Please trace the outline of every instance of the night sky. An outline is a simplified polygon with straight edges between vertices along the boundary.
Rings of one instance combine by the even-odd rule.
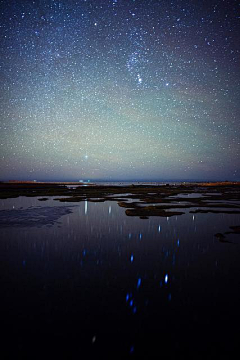
[[[0,34],[0,179],[73,180],[85,179],[128,180],[175,180],[179,179],[206,180],[240,180],[240,91],[239,30],[240,10],[239,1],[209,0],[183,1],[133,0],[38,0],[2,0],[1,5]]]

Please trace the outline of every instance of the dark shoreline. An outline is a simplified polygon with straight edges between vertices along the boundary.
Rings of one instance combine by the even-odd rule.
[[[126,208],[125,212],[127,216],[136,216],[142,219],[147,219],[152,216],[167,217],[181,215],[185,214],[184,209],[190,209],[190,213],[240,214],[240,182],[193,183],[185,183],[178,185],[173,184],[159,185],[133,185],[127,186],[89,185],[76,183],[49,183],[27,182],[6,182],[0,184],[0,199],[16,198],[20,196],[33,197],[40,197],[39,201],[46,201],[50,197],[54,197],[54,200],[66,203],[78,203],[84,201],[95,202],[116,201],[120,207]],[[75,188],[68,188],[69,184],[74,185],[79,185]]]
[[[0,199],[15,198],[20,196],[35,197],[41,197],[40,201],[44,201],[51,197],[57,197],[53,200],[64,202],[71,202],[90,201],[94,202],[117,201],[120,206],[129,209],[133,209],[137,208],[142,210],[146,207],[149,216],[152,216],[154,210],[166,210],[179,208],[181,209],[195,207],[216,209],[219,213],[219,209],[224,207],[235,211],[240,210],[239,204],[228,204],[229,201],[240,201],[240,182],[193,183],[186,183],[178,185],[173,184],[159,185],[138,185],[122,186],[96,185],[92,184],[87,186],[76,183],[69,183],[65,184],[61,183],[15,182],[2,182],[0,185]],[[68,188],[69,184],[74,185],[78,185],[76,188]],[[130,199],[135,201],[131,203],[127,202]],[[190,197],[195,193],[197,197]],[[216,201],[221,201],[221,203],[213,203]],[[159,217],[165,215],[155,214]],[[144,208],[143,205],[149,205]]]

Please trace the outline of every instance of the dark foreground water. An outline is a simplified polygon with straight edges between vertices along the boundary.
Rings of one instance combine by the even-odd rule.
[[[240,263],[240,235],[228,235],[225,242],[220,242],[213,234],[228,231],[230,226],[240,224],[239,215],[219,214],[186,214],[178,217],[164,218],[153,217],[147,220],[125,216],[125,208],[119,208],[116,202],[94,203],[61,203],[51,200],[41,202],[36,198],[20,198],[0,200],[1,209],[0,214],[1,238],[0,243],[1,305],[1,352],[5,358],[23,359],[36,357],[58,359],[63,355],[67,359],[113,358],[120,356],[124,359],[132,356],[172,358],[182,355],[232,355],[239,347],[239,320],[240,292],[239,285]]]

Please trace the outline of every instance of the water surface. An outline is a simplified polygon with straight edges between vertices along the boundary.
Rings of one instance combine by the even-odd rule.
[[[96,355],[149,356],[170,356],[188,353],[192,355],[207,352],[213,355],[225,352],[230,353],[237,347],[237,334],[234,327],[239,322],[239,291],[240,251],[238,235],[227,235],[227,242],[220,242],[213,234],[229,231],[229,226],[239,225],[239,215],[221,214],[191,214],[185,208],[186,214],[169,218],[151,217],[145,220],[125,215],[125,209],[118,206],[116,202],[100,202],[61,203],[50,198],[46,201],[40,201],[36,198],[19,197],[12,199],[0,200],[1,207],[0,216],[1,235],[0,248],[1,264],[2,316],[5,332],[5,345],[10,339],[16,346],[8,351],[23,355],[28,355],[38,351],[43,354],[48,350],[53,355],[64,351],[74,358]]]

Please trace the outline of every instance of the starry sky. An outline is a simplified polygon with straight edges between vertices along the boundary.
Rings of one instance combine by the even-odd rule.
[[[0,6],[0,180],[16,179],[23,180],[77,180],[81,179],[100,180],[240,180],[240,90],[240,67],[239,34],[240,6],[239,1],[209,0],[74,0],[1,0]]]

